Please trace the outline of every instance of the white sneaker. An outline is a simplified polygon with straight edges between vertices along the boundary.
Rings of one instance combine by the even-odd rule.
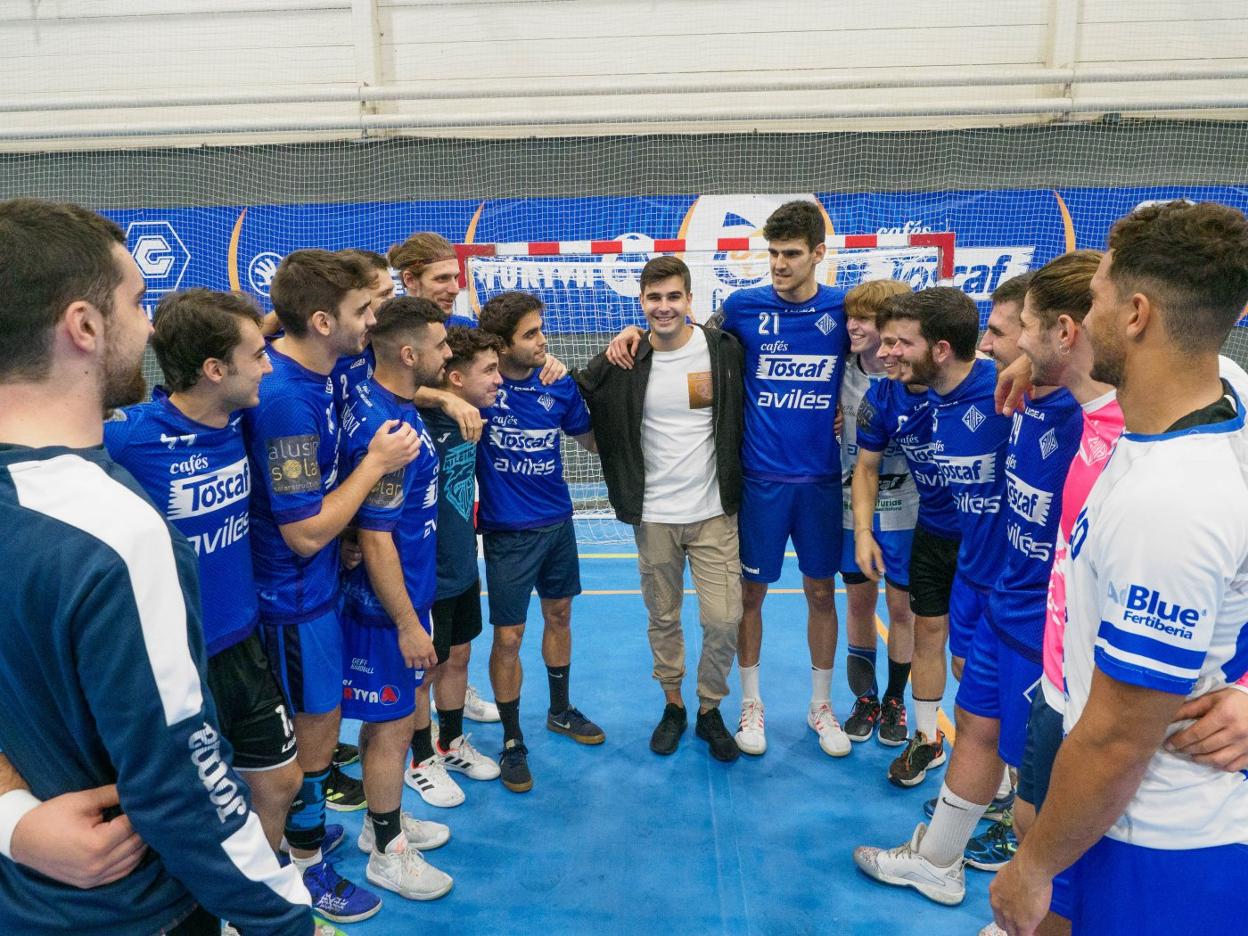
[[[418,764],[405,770],[404,780],[405,784],[420,794],[423,800],[430,805],[443,808],[454,807],[464,802],[464,793],[446,771],[437,753]]]
[[[233,925],[228,922],[222,922],[221,936],[240,936],[239,932]]]
[[[469,743],[469,733],[453,740],[445,751],[439,744],[438,751],[443,765],[446,769],[466,774],[471,779],[484,781],[497,779],[500,775],[500,767],[496,761],[483,755]]]
[[[993,921],[989,923],[979,931],[978,936],[1008,936],[1008,934]]]
[[[446,825],[431,821],[415,819],[404,811],[401,815],[402,832],[409,846],[421,851],[437,849],[450,840],[450,830]],[[361,832],[357,839],[357,847],[366,854],[372,852],[375,846],[375,832],[371,816],[366,814]]]
[[[384,854],[372,850],[366,868],[366,877],[369,882],[412,900],[432,900],[443,896],[452,889],[453,881],[451,877],[426,862],[418,850],[408,847],[405,836],[400,835],[395,837],[388,845]]]
[[[933,901],[947,905],[960,904],[965,897],[964,861],[960,858],[947,868],[941,868],[919,855],[919,847],[927,828],[924,823],[919,823],[909,843],[887,850],[869,846],[860,846],[854,850],[853,857],[859,868],[870,877],[887,884],[912,887]]]
[[[766,747],[766,740],[764,730],[764,706],[760,699],[744,699],[742,705],[738,731],[734,737],[739,749],[744,753],[756,756],[764,754]]]
[[[812,703],[808,709],[807,724],[818,735],[821,749],[831,757],[842,757],[848,755],[851,749],[851,741],[835,717],[829,703],[825,701],[817,704]]]
[[[464,708],[464,717],[475,722],[487,723],[500,722],[500,716],[496,704],[483,698],[470,683],[466,689]]]

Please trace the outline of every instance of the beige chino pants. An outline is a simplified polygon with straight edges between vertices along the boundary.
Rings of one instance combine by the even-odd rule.
[[[698,699],[703,706],[714,707],[728,694],[728,675],[735,657],[742,605],[737,517],[721,515],[697,523],[679,524],[644,522],[634,528],[643,598],[649,613],[648,634],[654,661],[653,674],[665,691],[679,691],[686,671],[681,612],[684,596],[684,569],[687,556],[696,590],[703,633],[697,684]]]

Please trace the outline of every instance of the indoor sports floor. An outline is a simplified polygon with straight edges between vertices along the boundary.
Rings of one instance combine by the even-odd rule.
[[[991,917],[986,896],[991,875],[967,869],[968,895],[961,907],[940,907],[910,890],[877,884],[859,873],[850,856],[856,844],[895,845],[907,840],[922,817],[922,803],[937,793],[943,768],[911,791],[894,787],[884,779],[888,763],[899,750],[863,742],[842,760],[826,756],[804,722],[810,687],[801,583],[792,554],[765,605],[761,687],[766,706],[768,751],[726,765],[712,760],[690,724],[675,755],[664,758],[650,752],[647,740],[663,709],[662,695],[652,676],[644,609],[631,546],[582,547],[583,595],[573,603],[572,701],[607,732],[605,745],[588,748],[544,730],[547,692],[540,652],[540,615],[534,598],[523,653],[526,681],[521,710],[535,786],[528,794],[513,794],[496,782],[477,782],[455,774],[468,799],[449,811],[426,806],[412,790],[404,790],[404,809],[451,825],[452,841],[427,856],[456,880],[451,894],[431,903],[414,903],[382,890],[384,909],[372,920],[344,927],[349,933],[594,934],[975,934]],[[363,884],[366,858],[353,844],[364,813],[330,813],[330,821],[345,823],[349,838],[334,856],[343,874]],[[685,609],[687,654],[686,705],[695,708],[694,675],[700,642],[695,599],[688,584]],[[488,696],[489,624],[475,645],[470,680]],[[833,706],[842,721],[853,704],[845,683],[843,629],[833,684]],[[490,756],[501,749],[501,725],[465,723],[475,745]],[[722,713],[733,731],[739,709],[739,685],[734,668]],[[352,741],[359,724],[347,722],[343,734]]]

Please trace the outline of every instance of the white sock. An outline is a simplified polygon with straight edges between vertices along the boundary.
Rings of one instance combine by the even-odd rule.
[[[759,663],[752,666],[739,666],[739,672],[742,688],[742,700],[761,700],[759,689]]]
[[[915,731],[923,733],[929,742],[934,742],[937,734],[937,715],[941,699],[927,700],[914,698],[913,703],[915,715]]]
[[[830,688],[833,669],[820,669],[812,665],[811,670],[812,688],[811,705],[815,706],[830,701]]]
[[[950,790],[947,784],[942,784],[933,817],[919,847],[919,854],[927,860],[940,867],[948,867],[961,857],[979,821],[985,813],[988,804],[979,805],[959,797]]]
[[[324,860],[321,849],[319,847],[315,854],[308,858],[299,858],[291,854],[291,859],[293,864],[301,875],[307,870],[315,865],[320,863]]]
[[[1009,795],[1013,789],[1013,785],[1012,781],[1010,768],[1007,764],[1004,769],[1002,780],[994,799],[1003,799]]]

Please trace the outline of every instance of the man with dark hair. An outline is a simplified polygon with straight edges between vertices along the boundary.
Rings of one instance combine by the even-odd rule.
[[[12,932],[95,931],[201,934],[220,927],[215,917],[226,916],[249,932],[307,936],[313,929],[307,892],[294,873],[281,869],[249,804],[248,790],[222,750],[217,714],[207,680],[194,549],[152,506],[136,481],[103,452],[102,412],[117,405],[139,365],[152,328],[140,304],[145,285],[116,225],[79,207],[24,199],[0,203],[0,522],[9,533],[0,544],[0,562],[5,570],[0,607],[0,749],[30,787],[22,790],[11,775],[0,776],[0,918]],[[84,891],[33,871],[21,861],[46,870],[63,836],[82,840],[79,829],[90,809],[69,815],[68,832],[44,822],[57,797],[114,783],[125,818],[116,819],[117,801],[93,820],[122,834],[106,866],[105,887]],[[124,833],[129,824],[152,849]],[[53,842],[29,841],[42,829]],[[148,859],[136,868],[130,859],[138,853]]]
[[[1019,357],[1018,341],[1021,330],[1020,315],[1029,284],[1035,273],[1028,272],[1014,277],[1000,284],[992,293],[990,314],[985,326],[985,331],[979,345],[979,350],[994,359],[1001,370]]]
[[[267,655],[293,706],[303,783],[285,824],[292,855],[320,913],[337,922],[350,922],[372,916],[381,906],[378,898],[345,882],[323,858],[325,789],[338,736],[343,673],[342,633],[339,618],[338,537],[380,479],[410,462],[419,450],[419,436],[410,426],[391,421],[371,439],[368,455],[340,480],[338,408],[331,373],[340,356],[361,353],[368,328],[374,324],[367,268],[359,263],[319,249],[290,253],[275,274],[271,294],[277,314],[288,331],[268,345],[273,370],[261,381],[259,405],[245,411],[243,425],[253,477],[259,480],[252,496],[251,534],[262,629]]]
[[[827,519],[842,516],[840,454],[835,431],[836,411],[848,342],[842,291],[817,282],[816,269],[825,256],[826,218],[819,204],[802,200],[781,204],[766,221],[771,284],[735,292],[726,299],[716,322],[742,344],[745,355],[745,430],[742,453],[744,475],[740,516],[743,614],[739,632],[738,661],[742,687],[742,708],[736,740],[740,750],[753,756],[765,753],[764,711],[759,684],[763,604],[769,585],[780,577],[786,545],[791,537],[797,554],[806,598],[812,689],[806,720],[826,755],[838,757],[849,754],[850,742],[831,709],[830,690],[837,636],[835,577],[840,568],[842,537],[839,527]],[[631,325],[613,339],[607,358],[619,366],[630,367],[642,331]]]
[[[1138,209],[1116,224],[1091,284],[1092,306],[1084,322],[1093,351],[1092,379],[1116,385],[1126,428],[1074,524],[1066,573],[1067,625],[1064,638],[1064,740],[1057,754],[1043,808],[1012,860],[991,885],[995,919],[1011,934],[1032,934],[1049,907],[1052,879],[1062,868],[1072,869],[1072,925],[1076,932],[1214,932],[1248,916],[1248,787],[1241,776],[1163,746],[1185,698],[1223,688],[1248,672],[1248,574],[1248,434],[1244,427],[1244,378],[1220,378],[1218,351],[1248,302],[1248,221],[1239,210],[1212,203],[1172,202]]]
[[[373,376],[357,387],[343,417],[343,468],[353,469],[367,459],[375,436],[397,422],[412,429],[420,439],[420,453],[411,463],[386,474],[377,481],[354,517],[364,562],[347,573],[343,590],[343,655],[352,662],[342,679],[343,715],[363,721],[360,742],[364,782],[369,805],[358,845],[369,854],[367,880],[410,899],[430,901],[450,891],[452,879],[423,860],[419,850],[439,847],[450,838],[445,825],[415,820],[401,812],[404,764],[418,710],[428,726],[428,691],[424,676],[436,663],[429,616],[435,586],[438,467],[436,453],[412,400],[417,386],[437,384],[450,353],[445,341],[444,313],[429,300],[400,296],[383,304],[370,331],[377,365]]]
[[[434,408],[419,411],[437,450],[439,469],[436,591],[431,613],[437,665],[432,672],[440,733],[435,745],[427,719],[413,731],[411,764],[404,781],[432,805],[453,806],[463,801],[463,792],[446,773],[450,769],[481,781],[498,779],[500,766],[473,747],[463,729],[469,687],[467,680],[472,641],[482,632],[481,595],[474,516],[476,444],[464,438],[457,422],[440,409]],[[498,360],[503,343],[495,334],[458,326],[446,330],[450,353],[440,387],[478,410],[492,407],[502,382]]]
[[[721,330],[687,323],[692,301],[689,269],[680,258],[665,256],[649,260],[640,275],[640,303],[649,327],[631,371],[615,367],[600,353],[575,377],[589,406],[611,502],[619,520],[634,527],[654,668],[667,703],[649,744],[655,754],[674,754],[687,722],[681,687],[685,673],[685,652],[681,623],[686,559],[697,591],[702,630],[702,652],[698,669],[696,735],[708,743],[712,756],[722,761],[734,761],[740,753],[719,712],[719,703],[727,694],[741,613],[739,545],[736,521],[741,489],[740,447],[743,430],[742,350],[736,339]]]
[[[498,361],[503,380],[494,404],[482,412],[489,426],[479,446],[477,464],[480,493],[479,527],[483,534],[490,621],[495,629],[489,670],[504,731],[504,749],[500,757],[501,783],[514,792],[527,792],[533,784],[519,718],[522,671],[519,655],[531,593],[536,585],[543,617],[543,657],[547,668],[550,696],[546,727],[584,744],[602,744],[606,734],[571,704],[569,690],[571,654],[571,600],[581,589],[570,493],[563,476],[559,437],[564,432],[589,451],[596,450],[589,414],[570,376],[544,387],[536,373],[547,357],[540,299],[527,292],[502,292],[481,309],[480,328],[505,342]]]

